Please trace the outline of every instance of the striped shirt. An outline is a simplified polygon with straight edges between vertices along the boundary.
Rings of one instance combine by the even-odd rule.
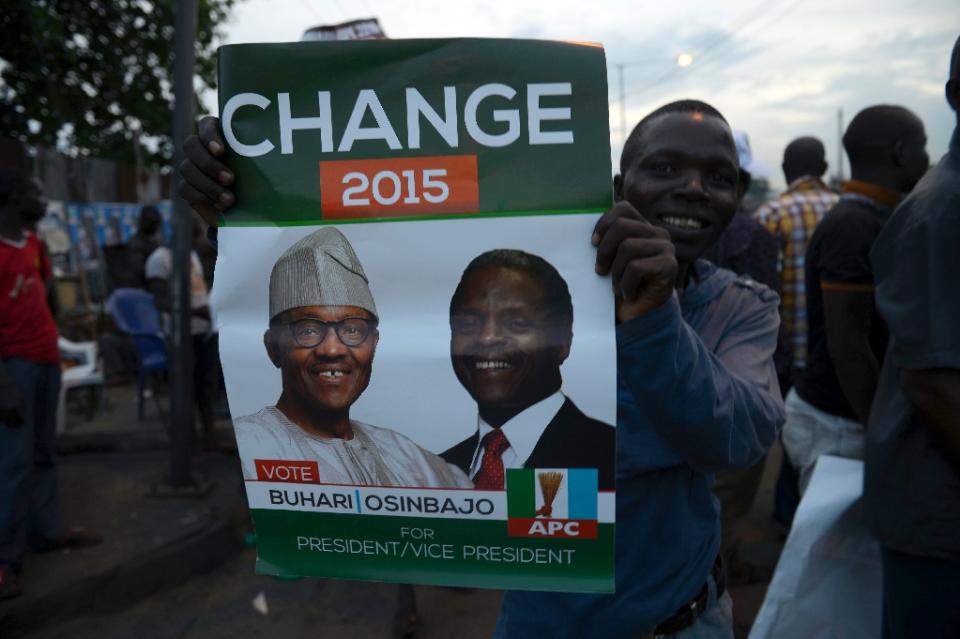
[[[779,267],[781,282],[781,316],[790,332],[793,344],[795,366],[801,368],[806,364],[808,329],[805,294],[804,259],[807,247],[815,228],[825,215],[838,201],[838,197],[818,177],[807,175],[794,180],[783,194],[759,207],[755,214],[756,219],[777,239],[780,253]]]

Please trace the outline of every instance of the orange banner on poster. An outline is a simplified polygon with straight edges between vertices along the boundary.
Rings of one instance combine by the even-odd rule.
[[[340,220],[471,213],[479,211],[479,194],[477,160],[476,155],[462,155],[338,161],[324,161],[319,163],[321,214],[323,220]]]

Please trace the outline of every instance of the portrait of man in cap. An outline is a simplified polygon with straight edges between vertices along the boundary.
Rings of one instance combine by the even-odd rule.
[[[334,227],[324,227],[307,235],[284,251],[272,268],[269,287],[269,327],[263,337],[269,360],[281,372],[282,390],[276,404],[235,420],[235,427],[245,478],[257,479],[254,459],[318,461],[320,482],[334,484],[427,487],[472,487],[464,472],[395,431],[350,419],[350,409],[369,384],[378,338],[378,314],[363,267],[348,240]]]
[[[520,250],[498,249],[485,252],[472,260],[464,272],[450,302],[451,361],[457,378],[478,405],[477,431],[441,455],[471,476],[477,489],[504,489],[505,468],[597,468],[599,489],[614,489],[615,429],[610,425],[587,416],[561,391],[562,379],[560,368],[570,353],[573,337],[573,308],[568,285],[555,267],[541,257]]]

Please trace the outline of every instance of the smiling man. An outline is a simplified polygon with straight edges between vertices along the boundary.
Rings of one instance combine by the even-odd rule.
[[[458,469],[394,431],[365,424],[350,418],[350,409],[369,384],[378,337],[378,315],[363,267],[346,238],[335,228],[325,227],[296,242],[279,257],[270,274],[270,326],[263,338],[270,361],[281,371],[282,393],[276,404],[234,421],[246,479],[257,479],[255,459],[317,461],[321,483],[387,486],[436,487],[471,487],[469,479]]]
[[[612,491],[614,484],[615,431],[612,426],[587,417],[560,390],[562,383],[560,367],[569,355],[572,341],[573,308],[567,284],[553,266],[540,257],[517,250],[498,249],[481,254],[468,265],[454,293],[450,304],[451,357],[455,375],[478,404],[478,427],[475,433],[441,455],[448,461],[460,467],[472,477],[477,489],[503,489],[505,468],[597,468],[599,489]]]
[[[777,296],[765,287],[697,258],[715,242],[733,215],[746,183],[740,172],[731,130],[719,112],[703,102],[687,100],[668,104],[643,119],[632,132],[621,157],[621,174],[614,179],[615,206],[600,218],[592,239],[597,248],[597,273],[611,276],[617,303],[618,401],[616,483],[616,593],[611,595],[512,592],[506,593],[496,637],[566,636],[642,637],[657,636],[732,638],[731,604],[718,554],[720,538],[718,505],[711,492],[713,472],[755,464],[774,440],[784,414],[773,359],[779,325]]]

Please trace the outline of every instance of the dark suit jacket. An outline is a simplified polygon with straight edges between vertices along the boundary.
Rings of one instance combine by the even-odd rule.
[[[558,412],[547,426],[529,457],[522,465],[526,468],[597,468],[599,490],[614,490],[615,440],[615,430],[612,426],[591,418],[582,413],[570,399],[566,399]],[[441,454],[446,461],[459,467],[468,475],[478,443],[479,433],[474,434]]]

